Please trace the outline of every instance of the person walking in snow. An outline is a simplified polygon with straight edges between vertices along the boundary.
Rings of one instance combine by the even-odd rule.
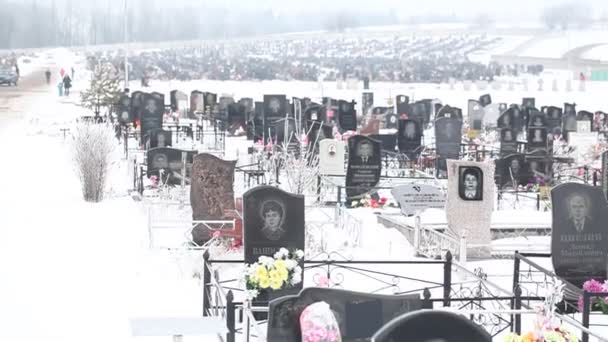
[[[67,73],[63,79],[63,82],[64,92],[66,96],[69,96],[71,86],[73,85],[71,83],[72,81],[69,75]]]

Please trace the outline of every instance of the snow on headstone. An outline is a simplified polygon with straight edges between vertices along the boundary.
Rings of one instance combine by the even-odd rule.
[[[325,139],[320,141],[319,146],[319,172],[323,175],[344,175],[345,171],[344,167],[345,163],[345,146],[344,142],[339,141],[332,139]]]
[[[467,250],[467,254],[482,257],[489,256],[490,252],[491,236],[490,228],[495,196],[494,175],[494,164],[454,160],[447,160],[448,174],[448,186],[446,212],[449,229],[459,236],[466,235],[467,245],[472,245]]]
[[[402,214],[407,216],[411,216],[415,214],[419,214],[425,210],[430,208],[445,210],[445,195],[442,190],[434,186],[426,184],[408,184],[394,187],[391,192],[394,198],[399,204]]]

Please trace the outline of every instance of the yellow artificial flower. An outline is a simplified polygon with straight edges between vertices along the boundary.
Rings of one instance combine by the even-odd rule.
[[[280,278],[279,271],[275,269],[269,272],[269,276],[271,280],[277,278],[275,279],[279,279]]]
[[[271,282],[270,278],[266,276],[267,277],[260,278],[259,284],[260,288],[264,289],[270,287],[271,283]]]
[[[278,270],[278,272],[279,276],[282,281],[286,281],[288,278],[289,274],[286,268],[284,269]]]
[[[262,265],[258,265],[255,272],[255,276],[259,279],[266,278],[268,277],[268,273],[267,269],[263,266]]]
[[[280,259],[274,262],[274,266],[279,272],[282,269],[286,269],[286,265],[284,260]]]
[[[280,290],[283,285],[283,281],[279,278],[270,277],[270,287],[274,290]]]
[[[534,333],[535,332],[528,332],[528,333],[524,335],[522,339],[523,341],[524,342],[533,342],[537,341],[537,339]]]

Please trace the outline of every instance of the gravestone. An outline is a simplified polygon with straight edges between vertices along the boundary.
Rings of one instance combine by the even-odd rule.
[[[258,186],[243,194],[244,254],[245,263],[251,264],[258,261],[259,256],[267,256],[271,257],[281,248],[285,248],[291,251],[297,249],[305,251],[305,203],[304,196],[289,193],[272,186]],[[272,299],[297,292],[302,286],[302,282],[294,288],[284,290],[274,291],[268,294],[268,298],[259,298],[263,300]]]
[[[427,103],[422,101],[418,101],[410,106],[411,112],[408,116],[408,119],[418,121],[423,128],[429,121],[431,115],[430,112],[430,106],[427,106]]]
[[[154,148],[147,151],[147,168],[146,173],[147,177],[156,176],[161,178],[161,182],[170,185],[177,185],[181,184],[182,179],[188,180],[190,177],[193,160],[194,156],[198,153],[195,151],[188,151],[172,148]],[[182,153],[186,153],[186,176],[183,175]],[[160,177],[162,171],[163,176]]]
[[[481,130],[483,127],[483,120],[485,112],[483,107],[479,101],[473,100],[468,100],[468,122],[470,127],[475,130]]]
[[[355,107],[356,103],[354,101],[350,102],[340,100],[338,107],[338,121],[340,126],[343,131],[357,131],[357,121]]]
[[[319,142],[319,172],[323,175],[344,175],[345,171],[344,167],[345,163],[345,146],[344,142],[331,139],[324,139]]]
[[[394,187],[391,191],[394,199],[398,202],[403,215],[410,216],[420,213],[427,209],[445,209],[446,197],[442,190],[432,185],[424,184],[408,184]]]
[[[557,275],[580,287],[586,281],[590,279],[606,279],[606,259],[608,248],[606,222],[608,222],[608,208],[604,194],[600,188],[577,183],[565,183],[554,187],[551,192],[552,206],[552,220],[551,251],[553,267]]]
[[[512,129],[518,133],[516,134],[522,133],[528,122],[528,118],[527,114],[528,112],[528,108],[534,108],[532,107],[523,107],[523,109],[516,105],[513,105],[509,110],[512,114]]]
[[[497,121],[497,127],[500,129],[509,128],[507,129],[512,129],[514,128],[513,119],[513,108],[509,108],[509,109],[503,112],[499,117]]]
[[[522,101],[522,108],[528,108],[526,107],[534,108],[535,106],[535,98],[523,98]]]
[[[383,156],[387,153],[395,153],[396,147],[397,149],[397,135],[395,134],[374,134],[369,136],[371,139],[379,141],[381,144],[381,149]]]
[[[131,122],[132,122],[131,117],[131,99],[128,95],[124,94],[120,97],[119,101],[118,110],[117,116],[118,114],[118,120],[121,125],[125,125]]]
[[[586,111],[579,111],[577,115],[577,120],[579,123],[582,122],[586,122],[590,123],[588,125],[589,129],[587,130],[582,130],[582,131],[577,128],[577,132],[584,133],[586,133],[592,130],[595,131],[595,129],[593,129],[594,115],[593,113]],[[586,124],[585,127],[587,127]]]
[[[398,95],[396,98],[396,114],[399,115],[406,114],[410,114],[409,97],[405,95]]]
[[[536,112],[531,114],[529,122],[529,128],[542,128],[547,127],[546,119],[546,115],[540,112]]]
[[[203,93],[204,97],[204,111],[209,114],[215,112],[213,111],[217,111],[218,105],[217,98],[217,94],[209,92],[205,92]]]
[[[193,161],[190,194],[190,201],[192,209],[192,219],[195,221],[212,221],[231,220],[235,217],[234,213],[235,207],[234,191],[233,187],[234,181],[234,172],[237,161],[226,161],[210,154],[203,153],[195,156]],[[212,237],[213,231],[209,229],[203,224],[197,224],[192,231],[192,236],[193,242],[200,247]],[[209,228],[218,229],[222,228],[222,224],[213,224],[209,223]]]
[[[265,143],[268,143],[268,138],[276,136],[278,133],[274,130],[279,126],[275,125],[276,120],[277,121],[285,118],[287,114],[287,100],[285,95],[264,95],[264,131]]]
[[[147,136],[150,131],[163,128],[162,127],[164,111],[164,105],[163,100],[151,94],[145,93],[142,98],[143,102],[143,106],[141,110],[141,133],[142,141],[145,141],[145,136]]]
[[[197,90],[195,90],[191,92],[190,99],[190,111],[195,114],[203,114],[205,111],[205,100],[204,93]]]
[[[465,316],[455,313],[445,311],[431,310],[422,310],[403,315],[394,319],[376,332],[370,342],[395,342],[399,341],[416,342],[488,342],[492,341],[492,336],[484,328]]]
[[[500,152],[501,156],[505,156],[514,153],[518,152],[518,146],[516,137],[516,133],[510,128],[504,128],[500,130]]]
[[[513,189],[520,185],[527,185],[530,179],[530,175],[527,164],[525,160],[525,155],[516,153],[515,154],[509,155],[496,161],[496,182],[499,188],[504,189],[510,188]],[[515,186],[512,184],[515,183]]]
[[[446,105],[441,107],[438,111],[436,115],[436,119],[443,118],[455,118],[461,120],[463,119],[462,112],[461,108],[453,107]]]
[[[150,130],[146,140],[149,144],[148,145],[148,149],[152,148],[163,147],[168,147],[172,146],[172,137],[173,135],[171,131],[166,131],[161,129]]]
[[[566,132],[576,132],[577,130],[577,125],[576,114],[564,114],[563,119],[563,124],[562,133],[563,131],[566,135]]]
[[[579,133],[590,133],[592,130],[592,123],[586,120],[577,120],[577,127],[576,132]]]
[[[313,123],[307,134],[308,146],[308,150],[314,152],[312,153],[318,154],[319,150],[319,144],[321,140],[328,139],[333,139],[333,130],[332,126],[327,125],[317,122],[313,122]]]
[[[546,114],[547,122],[547,127],[552,133],[556,134],[560,134],[562,130],[562,117],[563,113],[561,108],[553,106],[544,107],[542,111]]]
[[[528,129],[528,137],[527,150],[532,151],[540,149],[543,150],[547,150],[548,146],[547,141],[547,129],[543,128],[535,128],[537,127]]]
[[[421,152],[421,141],[423,133],[421,123],[416,120],[399,120],[399,127],[397,139],[399,152],[406,154],[409,160],[413,160],[417,159]]]
[[[398,129],[399,121],[399,117],[395,114],[389,114],[385,116],[386,123],[385,126],[386,129]]]
[[[278,341],[290,342],[303,341],[300,323],[300,316],[306,307],[317,302],[326,302],[334,315],[340,329],[340,334],[343,342],[350,342],[367,341],[385,324],[401,314],[419,310],[423,307],[419,294],[397,295],[389,295],[361,293],[331,288],[306,288],[297,295],[291,295],[271,301],[269,305],[269,316],[267,334],[267,341]]]
[[[141,112],[143,105],[143,97],[145,93],[140,91],[136,91],[131,94],[131,102],[130,121],[132,122],[136,122],[137,120],[141,120]]]
[[[448,186],[446,208],[447,221],[450,230],[460,236],[465,233],[468,244],[482,246],[478,247],[467,248],[467,255],[482,257],[489,256],[491,251],[490,245],[491,241],[491,233],[490,228],[495,196],[495,188],[493,184],[495,168],[493,164],[466,161],[448,160]]]
[[[177,103],[176,111],[179,112],[181,118],[186,118],[188,117],[189,107],[189,99],[187,94],[183,92],[179,91],[177,91],[175,95],[175,96]]]
[[[576,104],[572,103],[573,104],[568,103],[564,103],[563,115],[575,115],[577,114],[576,109]]]
[[[602,188],[606,199],[608,200],[608,151],[606,151],[602,153],[602,179],[601,184],[602,182]]]
[[[459,159],[461,147],[462,133],[462,121],[455,118],[440,118],[435,121],[435,133],[436,149],[438,160],[438,164],[437,171],[447,171],[446,159]]]
[[[485,108],[486,107],[492,103],[492,100],[491,95],[487,94],[483,94],[485,95],[480,96],[479,101],[478,101],[481,106]]]
[[[381,143],[368,137],[359,135],[348,138],[349,155],[346,179],[346,191],[348,199],[356,199],[366,194],[374,188],[378,184],[380,180],[382,164],[381,151]]]
[[[362,115],[370,115],[371,113],[371,109],[373,108],[374,100],[374,93],[372,92],[364,92],[362,95]]]
[[[500,114],[505,110],[501,111],[501,107],[500,104],[492,104],[484,108],[484,112],[482,124],[483,127],[496,127]]]

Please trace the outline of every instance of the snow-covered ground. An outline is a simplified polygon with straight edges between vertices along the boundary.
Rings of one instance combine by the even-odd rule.
[[[8,105],[25,114],[21,120],[14,120],[0,128],[0,146],[4,146],[5,166],[0,171],[0,178],[5,180],[0,197],[0,297],[0,341],[44,341],[53,342],[90,341],[162,341],[168,338],[131,338],[129,327],[129,317],[201,316],[201,290],[199,281],[191,276],[197,265],[197,256],[149,249],[145,206],[127,196],[130,172],[118,146],[111,177],[111,191],[109,197],[99,204],[85,203],[81,198],[79,185],[70,160],[70,135],[64,140],[61,128],[68,126],[75,117],[91,114],[76,105],[77,93],[70,98],[58,98],[54,86],[43,87],[41,91],[28,93],[27,99],[10,100]],[[463,91],[461,85],[452,91],[447,85],[408,85],[372,83],[378,105],[402,92],[415,98],[441,98],[447,103],[466,109],[466,100],[490,92],[496,102],[520,102],[523,96],[537,96],[537,104],[560,104],[564,102],[577,102],[580,109],[607,110],[600,94],[605,94],[606,85],[589,83],[587,92],[566,93],[509,91]],[[174,88],[189,92],[194,89],[261,99],[262,94],[279,93],[291,96],[335,97],[360,99],[362,90],[339,90],[334,83],[325,83],[321,89],[317,83],[297,82],[228,82],[199,81],[195,82],[152,82],[150,89],[167,93]],[[364,222],[361,247],[343,249],[343,254],[358,259],[410,260],[414,258],[413,249],[401,234],[378,224],[372,210],[358,209],[351,213]],[[471,261],[468,268],[483,267],[489,274],[489,278],[508,290],[511,286],[512,260]],[[82,88],[86,78],[79,60],[64,50],[50,51],[57,70],[77,64],[75,88]],[[424,266],[397,270],[386,267],[381,269],[435,280],[441,277],[440,271],[430,273]],[[245,155],[242,138],[228,140],[227,158]],[[517,212],[518,220],[548,222],[547,214],[521,210]],[[355,278],[345,288],[366,290],[367,283]],[[494,213],[498,221],[513,218],[513,211]],[[185,341],[214,341],[211,336],[199,338],[185,337]],[[322,217],[308,217],[309,221],[327,219]],[[305,279],[307,285],[312,285],[312,279]]]
[[[604,61],[608,61],[608,41],[606,44],[592,48],[581,56],[582,58],[587,59]]]
[[[604,43],[608,42],[608,38],[606,30],[572,30],[563,32],[548,34],[544,36],[540,36],[533,45],[518,54],[522,56],[548,58],[560,58],[565,55],[568,51],[581,47],[592,44]]]

